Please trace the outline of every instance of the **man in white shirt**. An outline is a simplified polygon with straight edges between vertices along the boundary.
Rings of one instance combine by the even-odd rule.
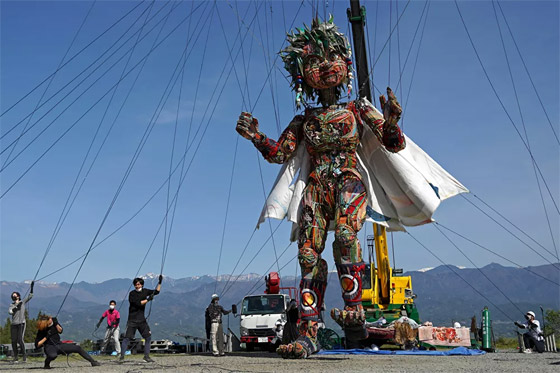
[[[523,336],[524,344],[526,348],[523,352],[526,353],[531,353],[534,349],[539,353],[544,352],[544,340],[542,330],[541,330],[539,321],[535,319],[535,313],[532,311],[528,311],[525,316],[527,321],[524,323],[520,323],[516,321],[514,324],[518,327],[524,329],[528,329],[528,332],[524,333]]]

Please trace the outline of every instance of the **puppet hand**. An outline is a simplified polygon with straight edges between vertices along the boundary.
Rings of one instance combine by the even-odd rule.
[[[397,100],[395,95],[391,89],[391,88],[387,87],[387,94],[388,100],[382,94],[380,97],[380,103],[383,113],[385,119],[387,123],[392,124],[397,124],[398,120],[399,120],[402,113],[402,108]]]
[[[253,139],[258,131],[258,120],[252,116],[252,114],[246,112],[242,112],[237,123],[236,130],[240,135],[249,140]]]

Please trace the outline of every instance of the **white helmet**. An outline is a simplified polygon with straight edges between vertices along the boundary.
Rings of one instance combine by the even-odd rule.
[[[274,324],[277,326],[281,326],[282,324],[283,323],[279,320]]]
[[[219,299],[219,295],[217,294],[212,294],[211,298],[212,300]]]
[[[533,317],[534,318],[536,317],[534,312],[533,311],[529,311],[525,314],[528,315],[529,315]]]

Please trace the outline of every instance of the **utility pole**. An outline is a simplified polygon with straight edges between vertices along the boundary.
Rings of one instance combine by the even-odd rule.
[[[354,46],[354,51],[359,91],[358,90],[359,97],[365,97],[372,103],[372,97],[369,76],[369,72],[366,49],[364,28],[365,20],[365,7],[360,7],[360,0],[350,0],[350,6],[347,10],[348,19],[352,26],[352,31]]]

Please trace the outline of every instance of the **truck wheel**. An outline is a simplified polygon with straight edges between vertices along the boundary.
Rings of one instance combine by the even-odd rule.
[[[252,343],[246,343],[246,348],[247,352],[251,352],[254,351],[254,344]]]

